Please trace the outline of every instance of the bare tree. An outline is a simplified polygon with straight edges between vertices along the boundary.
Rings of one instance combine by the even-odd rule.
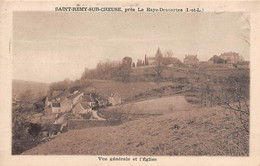
[[[222,94],[222,95],[217,96],[218,101],[225,110],[229,110],[230,111],[235,115],[242,125],[246,132],[249,132],[249,120],[250,116],[249,97],[249,76],[245,74],[236,74],[236,76],[229,77],[228,82],[229,85],[226,90]]]
[[[164,55],[166,56],[164,57],[172,58],[173,56],[173,52],[171,50],[167,50],[169,51],[166,51]]]

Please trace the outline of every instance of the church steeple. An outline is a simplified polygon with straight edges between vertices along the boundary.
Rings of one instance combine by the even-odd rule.
[[[158,47],[157,51],[155,55],[155,57],[162,57],[162,54],[159,47]]]

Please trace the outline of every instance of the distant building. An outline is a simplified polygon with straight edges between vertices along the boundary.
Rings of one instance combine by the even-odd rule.
[[[143,63],[141,59],[138,59],[137,63],[136,64],[137,67],[139,67],[143,66]]]
[[[156,58],[154,57],[147,57],[145,54],[145,65],[155,65],[156,63]]]
[[[67,97],[63,99],[60,103],[61,107],[61,111],[63,112],[67,112],[71,111],[73,104],[71,99],[70,101]]]
[[[58,113],[62,112],[60,103],[53,102],[51,105],[51,109],[52,113]]]
[[[52,101],[52,97],[50,96],[46,96],[45,99],[45,107],[47,107],[51,106],[52,102],[50,101]]]
[[[108,102],[113,105],[116,105],[121,103],[121,98],[119,94],[117,93],[113,94],[110,95],[112,96],[108,98]]]
[[[226,53],[222,53],[219,57],[225,60],[227,62],[225,63],[230,63],[235,64],[239,62],[244,61],[244,58],[237,53],[233,52],[224,52]]]
[[[145,57],[144,65],[148,66],[146,65],[156,65],[156,61],[161,58],[161,60],[163,56],[159,47],[158,48],[154,57],[148,57],[146,54]]]
[[[225,64],[226,63],[225,59],[221,58],[220,56],[214,55],[214,56],[210,58],[208,62],[211,64]]]
[[[91,113],[92,109],[92,107],[88,105],[90,104],[87,102],[80,102],[79,104],[78,102],[72,110],[73,113],[76,114],[84,114]]]
[[[92,108],[93,108],[97,106],[97,102],[96,101],[92,95],[85,95],[81,97],[80,100],[81,102],[88,103],[88,105]]]
[[[185,55],[184,62],[184,64],[191,66],[197,66],[199,63],[199,58],[198,60],[197,55]]]
[[[81,92],[74,94],[71,96],[67,98],[72,101],[72,105],[75,105],[78,101],[81,96],[83,96],[83,93],[79,93]]]
[[[155,55],[156,58],[161,57],[163,57],[163,53],[162,55],[161,51],[159,47],[158,48]]]

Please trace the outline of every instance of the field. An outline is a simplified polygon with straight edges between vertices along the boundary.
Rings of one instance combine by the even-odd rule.
[[[134,100],[136,96],[136,95],[141,94],[145,94],[145,93],[153,90],[154,89],[160,89],[161,87],[170,86],[178,86],[181,84],[179,83],[169,82],[171,81],[157,83],[155,82],[123,82],[104,80],[89,80],[89,82],[90,86],[83,91],[88,92],[88,93],[93,92],[97,93],[102,96],[107,97],[111,96],[111,94],[115,93],[119,93],[123,101],[126,100]],[[153,95],[158,95],[158,93],[157,93]]]
[[[146,118],[133,121],[127,122],[118,126],[100,127],[96,127],[79,130],[73,130],[63,134],[51,141],[36,147],[23,153],[25,155],[37,155],[52,154],[75,155],[79,154],[90,155],[165,155],[171,156],[178,155],[209,155],[216,156],[220,155],[231,156],[249,156],[249,151],[248,147],[249,141],[248,133],[244,131],[235,117],[231,113],[223,111],[222,108],[216,107],[195,109],[189,111],[175,112],[159,116]]]
[[[106,110],[117,110],[123,113],[138,114],[165,114],[174,112],[187,111],[191,110],[197,107],[199,107],[198,106],[190,104],[187,102],[184,96],[171,96],[169,97],[165,97],[157,98],[146,100],[135,102],[118,106],[110,107]]]

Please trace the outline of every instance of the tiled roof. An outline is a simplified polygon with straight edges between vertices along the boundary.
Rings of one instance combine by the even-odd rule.
[[[82,104],[81,105],[84,109],[88,109],[91,108],[87,102],[82,102],[78,104]]]
[[[80,95],[82,93],[78,93],[74,94],[71,96],[67,98],[72,99],[73,99]]]
[[[91,102],[96,102],[94,98],[92,96],[88,95],[84,96],[82,96],[82,101]]]

